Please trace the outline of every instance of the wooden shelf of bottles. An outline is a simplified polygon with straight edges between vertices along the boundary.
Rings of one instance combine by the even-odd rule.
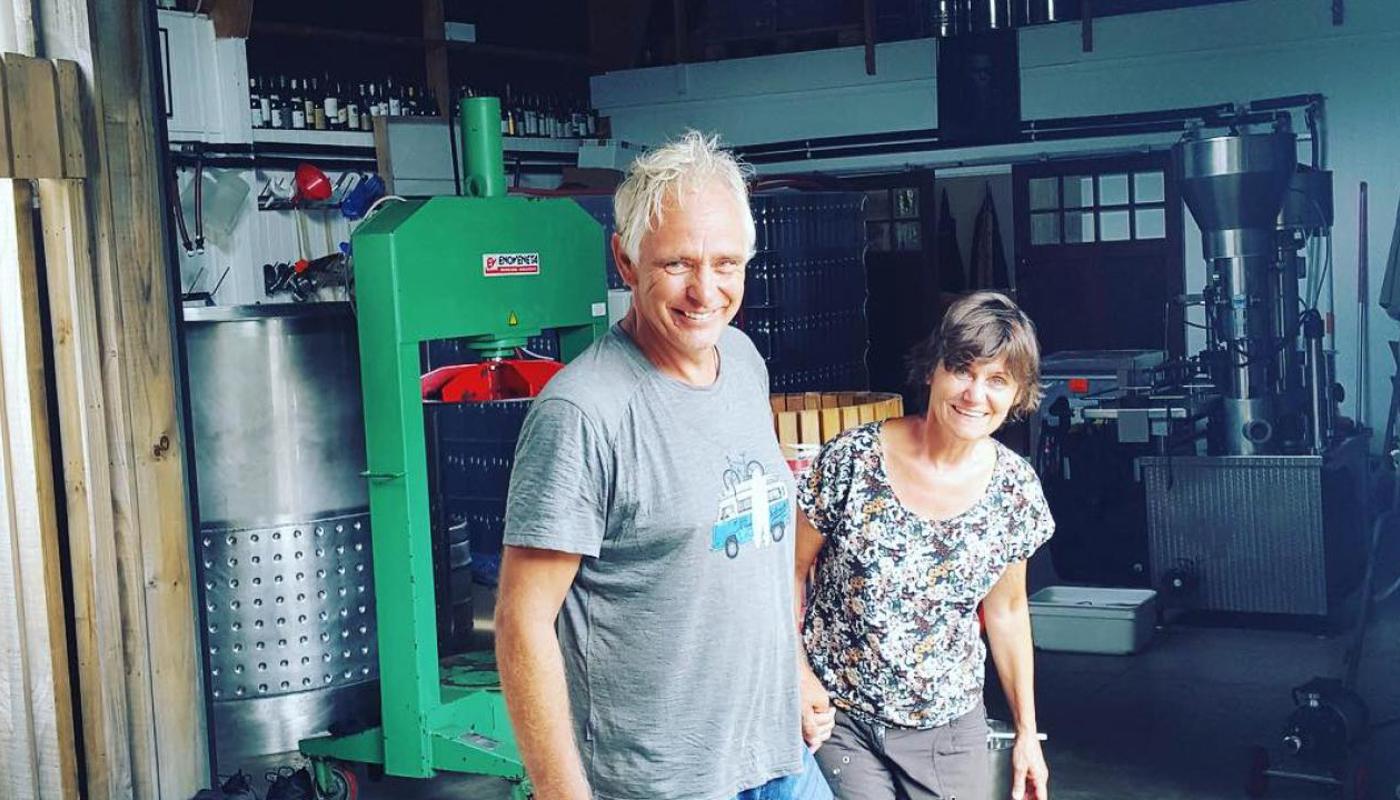
[[[373,132],[305,129],[286,129],[256,128],[252,130],[253,143],[289,145],[321,145],[347,147],[374,147],[374,137]]]

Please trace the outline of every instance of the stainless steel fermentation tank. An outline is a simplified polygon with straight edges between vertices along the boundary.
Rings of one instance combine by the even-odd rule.
[[[255,756],[295,750],[299,738],[375,710],[378,667],[371,559],[360,376],[354,320],[344,303],[185,309],[185,325],[200,527],[195,547],[199,563],[208,662],[207,687],[213,702],[212,728],[219,771],[227,772]]]
[[[1223,398],[1213,432],[1223,454],[1242,455],[1323,451],[1330,436],[1330,379],[1321,345],[1321,331],[1303,311],[1298,284],[1303,263],[1296,253],[1305,241],[1303,233],[1331,226],[1331,174],[1298,167],[1295,136],[1284,129],[1266,133],[1244,133],[1201,139],[1189,138],[1176,145],[1175,156],[1182,194],[1201,231],[1203,254],[1209,266],[1202,296],[1207,322],[1207,347],[1201,356]],[[1300,332],[1307,340],[1306,357],[1299,345]]]

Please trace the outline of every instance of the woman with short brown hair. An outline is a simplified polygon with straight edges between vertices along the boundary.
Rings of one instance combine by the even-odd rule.
[[[1048,772],[1036,733],[1032,673],[1033,652],[1025,582],[1025,562],[1051,535],[1054,525],[1032,467],[991,436],[1008,417],[1029,415],[1040,403],[1039,350],[1032,322],[1007,296],[982,291],[959,299],[911,359],[911,375],[930,387],[926,415],[873,423],[848,430],[827,444],[798,488],[799,514],[796,568],[800,583],[815,562],[815,579],[803,616],[802,698],[804,735],[837,797],[849,800],[939,799],[980,800],[988,795],[987,727],[982,702],[985,654],[977,620],[980,603],[990,651],[1015,719],[1013,795],[1048,799]]]

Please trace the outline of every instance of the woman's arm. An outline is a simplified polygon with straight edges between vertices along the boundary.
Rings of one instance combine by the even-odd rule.
[[[808,575],[825,541],[800,509],[797,513],[797,527],[794,590],[794,618],[798,631],[796,654],[799,679],[802,733],[807,746],[814,751],[830,736],[834,725],[834,714],[827,691],[810,667],[801,635],[803,606]]]
[[[997,673],[1013,715],[1017,737],[1013,757],[1012,797],[1018,800],[1024,796],[1025,783],[1030,782],[1030,795],[1038,800],[1048,800],[1048,771],[1038,739],[1034,702],[1033,649],[1028,601],[1025,584],[1026,562],[1020,561],[1009,566],[983,601],[982,606],[986,634]]]

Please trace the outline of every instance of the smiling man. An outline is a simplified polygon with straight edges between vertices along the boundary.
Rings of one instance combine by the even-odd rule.
[[[693,132],[636,160],[615,198],[614,258],[634,297],[629,315],[552,380],[530,412],[521,435],[511,482],[496,624],[498,662],[517,740],[537,797],[549,800],[617,799],[776,800],[797,796],[805,750],[801,745],[791,609],[793,578],[793,485],[771,427],[765,364],[748,339],[730,324],[740,307],[755,236],[742,167],[713,140]]]

